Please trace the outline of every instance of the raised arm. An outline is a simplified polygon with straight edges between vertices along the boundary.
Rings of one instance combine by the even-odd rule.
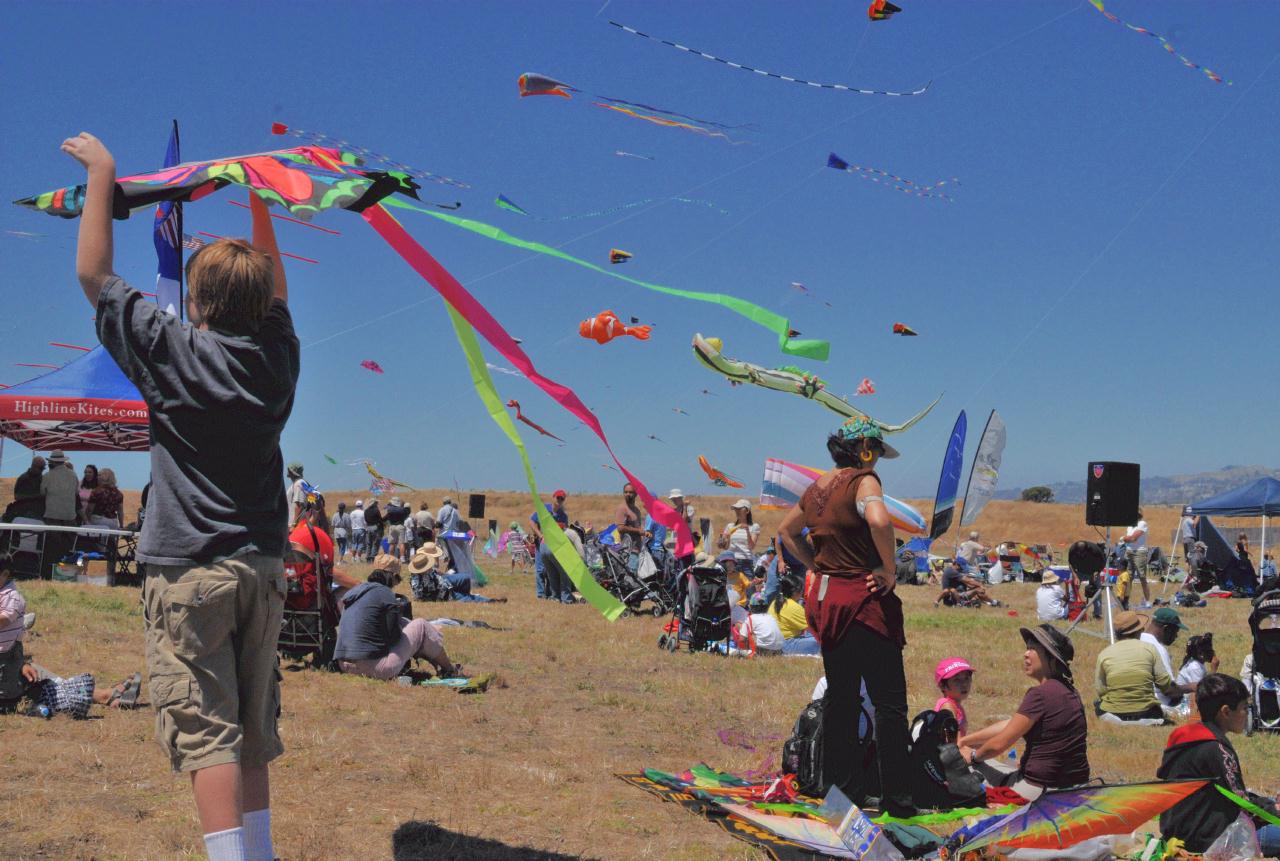
[[[61,149],[85,167],[87,172],[86,197],[81,211],[76,260],[77,276],[87,300],[96,308],[100,291],[107,280],[113,275],[113,237],[112,212],[115,182],[115,164],[113,156],[97,138],[85,131],[62,142]]]
[[[252,217],[252,243],[255,248],[269,255],[273,265],[274,297],[287,304],[288,298],[287,285],[283,262],[276,241],[272,221],[266,205],[255,193],[250,193],[250,206]]]

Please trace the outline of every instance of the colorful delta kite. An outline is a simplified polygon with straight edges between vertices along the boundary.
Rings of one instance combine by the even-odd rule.
[[[1233,85],[1231,81],[1226,81],[1215,72],[1194,62],[1176,51],[1172,45],[1165,37],[1146,28],[1135,25],[1121,19],[1105,9],[1102,0],[1088,0],[1104,17],[1113,22],[1123,26],[1134,32],[1150,36],[1160,42],[1165,51],[1174,56],[1186,67],[1203,72],[1210,80],[1216,83],[1225,83],[1229,86]]]
[[[705,339],[699,334],[694,334],[693,343],[694,355],[710,369],[739,384],[746,383],[807,398],[846,418],[860,417],[873,422],[887,434],[905,431],[924,418],[941,399],[941,395],[917,414],[901,424],[888,424],[878,421],[827,390],[826,383],[816,376],[792,367],[771,369],[723,356],[718,339]]]
[[[806,286],[799,282],[791,282],[791,287],[798,292],[808,298],[812,298],[817,299],[814,295]],[[829,301],[821,300],[827,308],[835,308]]]
[[[917,336],[918,334],[914,329],[900,322],[895,322],[892,327],[893,334],[904,336]]]
[[[579,334],[584,338],[593,340],[602,345],[616,338],[624,336],[630,336],[642,341],[650,339],[651,326],[646,325],[626,326],[612,310],[605,310],[594,317],[580,322]]]
[[[918,96],[927,91],[931,82],[917,90],[905,92],[882,91],[855,87],[850,85],[814,82],[755,68],[720,57],[674,42],[652,36],[615,21],[609,21],[610,24],[626,32],[737,69],[763,76],[817,88],[837,90],[867,95],[876,95],[900,97],[905,96]]]
[[[778,337],[780,350],[787,354],[822,361],[828,359],[830,344],[824,340],[811,339],[797,340],[787,334],[791,330],[787,319],[781,315],[755,304],[728,294],[685,290],[629,277],[605,267],[570,255],[552,246],[515,237],[492,225],[439,212],[393,197],[383,201],[386,205],[417,212],[500,243],[524,250],[545,255],[645,289],[675,297],[717,305],[773,332]]]
[[[854,394],[857,396],[874,395],[876,391],[873,381],[868,378],[863,378],[856,390]]]
[[[288,135],[324,147],[339,150],[362,159],[378,163],[408,176],[448,185],[459,188],[470,188],[469,184],[405,164],[349,141],[333,137],[323,133],[293,128],[278,122],[272,124],[271,131],[273,135]]]
[[[648,198],[629,202],[605,209],[554,217],[541,217],[533,215],[504,195],[499,194],[494,202],[497,207],[539,222],[557,222],[577,220],[608,216],[647,205],[675,202],[708,208],[716,211],[722,215],[729,215],[729,212],[710,201],[679,196],[667,198]]]
[[[383,374],[385,373],[382,367],[374,360],[367,359],[360,362],[360,366],[376,374]]]
[[[388,492],[394,487],[398,487],[410,490],[414,489],[411,485],[392,479],[381,474],[374,466],[373,462],[367,459],[362,459],[354,462],[350,465],[363,465],[373,480],[375,486],[382,488],[384,492]]]
[[[746,486],[738,479],[712,466],[708,461],[705,456],[700,455],[698,458],[698,464],[711,481],[718,486],[725,486],[740,489]]]
[[[822,475],[824,471],[774,458],[768,458],[765,462],[760,497],[761,508],[768,510],[788,509],[796,505],[807,488]],[[895,530],[912,535],[925,534],[927,527],[924,517],[913,507],[885,493],[883,500]]]
[[[618,249],[611,249],[609,253],[609,262],[614,265],[626,262],[628,260],[632,259],[633,255],[631,253]]]
[[[746,129],[748,126],[735,126],[699,118],[637,102],[597,95],[592,95],[600,101],[592,102],[594,106],[612,111],[657,125],[684,130],[707,137],[720,138],[734,145],[745,142],[732,140],[723,130]],[[526,72],[518,77],[520,98],[535,96],[557,96],[572,100],[572,93],[584,93],[580,89],[538,73]]]
[[[885,185],[891,188],[916,197],[937,199],[954,202],[953,198],[946,194],[934,190],[948,184],[959,185],[959,180],[955,178],[939,181],[931,185],[920,185],[911,180],[889,173],[878,168],[856,165],[847,162],[834,153],[829,153],[827,167],[853,174],[861,178]]]
[[[516,419],[532,428],[540,434],[564,442],[561,438],[552,433],[523,415],[519,402],[514,399],[509,399],[506,406],[510,408],[514,408],[516,412]]]
[[[894,15],[902,11],[902,9],[887,0],[873,0],[868,9],[868,18],[872,21],[876,21],[887,20]]]

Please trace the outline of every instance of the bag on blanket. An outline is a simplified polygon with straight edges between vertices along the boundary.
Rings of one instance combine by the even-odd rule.
[[[910,728],[911,791],[914,802],[918,807],[944,810],[960,807],[985,806],[985,795],[980,777],[964,760],[956,743],[959,730],[956,718],[950,711],[925,710],[915,717]]]
[[[785,773],[794,774],[801,793],[820,798],[824,797],[831,785],[823,772],[823,715],[826,703],[825,697],[810,702],[801,712],[794,725],[792,736],[783,745],[781,770]],[[851,734],[857,734],[862,727],[866,727],[866,738],[859,738],[865,772],[864,787],[868,794],[879,794],[879,773],[871,718],[863,708],[856,725],[849,728]]]

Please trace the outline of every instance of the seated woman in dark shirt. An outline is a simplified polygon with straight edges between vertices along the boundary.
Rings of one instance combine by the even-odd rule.
[[[1013,717],[960,737],[961,751],[991,785],[1008,787],[1030,802],[1047,790],[1075,786],[1088,781],[1087,726],[1083,704],[1073,685],[1070,666],[1074,651],[1071,640],[1051,625],[1045,624],[1032,629],[1020,628],[1026,647],[1023,661],[1024,673],[1037,682],[1026,694]],[[1025,751],[1017,766],[1007,765],[1001,758],[1019,739],[1025,740]]]

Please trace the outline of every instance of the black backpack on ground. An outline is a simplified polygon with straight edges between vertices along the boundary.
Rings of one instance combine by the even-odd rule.
[[[29,684],[21,672],[25,661],[22,641],[16,641],[8,651],[0,654],[0,712],[13,711],[21,699],[26,695]]]
[[[914,802],[918,807],[944,810],[960,807],[985,806],[985,793],[980,776],[965,763],[956,743],[959,731],[957,719],[950,711],[925,710],[916,716],[910,726],[911,791]]]
[[[825,697],[808,703],[796,720],[791,737],[783,745],[781,769],[783,773],[794,774],[801,793],[820,798],[825,796],[831,784],[823,772],[823,715],[826,702]],[[868,725],[867,738],[859,740],[863,752],[864,788],[868,795],[878,795],[880,782],[873,727],[869,714],[864,708],[860,711],[858,724],[850,729],[857,736],[863,721]]]
[[[411,591],[415,600],[422,601],[449,601],[452,594],[452,588],[446,579],[435,571],[428,571],[421,574],[412,574],[410,578]]]

